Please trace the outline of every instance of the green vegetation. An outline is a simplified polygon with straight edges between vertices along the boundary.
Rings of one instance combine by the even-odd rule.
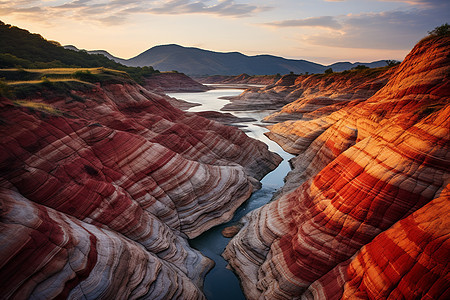
[[[14,26],[8,25],[0,21],[0,68],[16,68],[37,69],[60,68],[89,68],[102,67],[127,72],[132,78],[138,82],[142,82],[143,77],[159,72],[150,66],[142,67],[129,67],[113,61],[100,54],[90,54],[85,51],[75,51],[63,48],[58,42],[52,41],[48,41],[38,34],[32,34],[27,31]],[[26,77],[21,80],[28,80]]]
[[[427,36],[422,39],[419,43],[421,43],[429,40],[447,36],[450,36],[450,25],[447,23],[443,24],[443,25],[435,27],[433,30],[429,31]]]
[[[11,89],[7,83],[5,82],[3,78],[1,79],[0,80],[0,97],[4,97],[8,98],[12,96]]]
[[[13,102],[16,106],[19,106],[28,108],[34,111],[39,111],[43,113],[54,115],[62,115],[63,113],[49,104],[31,101],[23,100],[18,100]]]
[[[434,29],[428,32],[429,36],[446,36],[450,35],[450,25],[447,23],[446,23],[442,25],[437,27]]]
[[[93,83],[96,82],[104,83],[119,82],[130,82],[133,80],[127,72],[111,69],[100,67],[102,68],[61,68],[39,69],[21,69],[23,68],[15,69],[0,69],[0,76],[6,83],[14,85],[14,84],[38,81],[48,82],[49,81],[65,81],[76,80]]]
[[[327,74],[332,74],[333,72],[332,68],[329,68],[325,70],[324,73]]]
[[[73,77],[78,79],[82,81],[89,82],[94,82],[98,81],[98,79],[96,75],[92,74],[90,70],[79,70],[81,71],[77,71],[72,74]]]
[[[388,67],[393,67],[399,65],[401,62],[397,60],[387,60],[385,61]]]
[[[364,65],[357,65],[357,66],[352,68],[352,70],[363,70],[368,69],[370,68]]]
[[[309,75],[315,77],[322,78],[330,76],[337,78],[342,77],[347,77],[349,78],[354,76],[363,77],[367,77],[367,78],[379,76],[382,73],[387,71],[387,70],[392,67],[387,66],[374,68],[363,67],[365,66],[357,68],[358,67],[356,67],[350,70],[346,70],[339,72],[334,72],[334,70],[331,74],[330,71],[323,73]],[[302,75],[305,76],[307,75]]]
[[[25,99],[42,92],[45,90],[50,92],[55,95],[64,96],[71,102],[75,101],[84,102],[84,99],[74,94],[70,91],[92,89],[94,83],[106,84],[115,83],[130,83],[134,81],[127,72],[104,68],[57,68],[53,69],[0,69],[0,96],[12,99]]]

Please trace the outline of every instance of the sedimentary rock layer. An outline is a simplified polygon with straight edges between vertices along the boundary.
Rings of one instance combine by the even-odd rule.
[[[230,219],[236,208],[247,199],[262,177],[279,163],[280,158],[267,150],[267,146],[249,138],[237,129],[219,124],[191,113],[185,113],[169,105],[163,98],[133,83],[110,81],[95,84],[57,83],[42,85],[27,98],[13,101],[3,98],[0,103],[0,170],[2,243],[0,258],[1,294],[13,297],[29,297],[66,296],[78,298],[85,294],[89,297],[107,299],[114,295],[120,298],[141,297],[156,299],[167,299],[179,296],[192,299],[202,298],[201,288],[204,275],[211,267],[212,262],[187,245],[186,237],[195,237],[213,226]],[[20,213],[22,207],[26,210],[26,215]],[[27,261],[33,261],[33,267],[29,267]]]
[[[354,102],[333,113],[323,115],[311,120],[289,121],[271,126],[269,136],[290,152],[298,155],[293,164],[295,168],[288,179],[288,185],[277,200],[249,214],[243,219],[244,226],[225,249],[224,256],[240,276],[246,296],[250,299],[297,299],[302,297],[318,299],[358,298],[365,299],[426,297],[442,297],[448,293],[450,268],[445,261],[450,251],[449,244],[448,209],[440,209],[450,204],[448,185],[450,181],[450,87],[448,79],[450,68],[449,50],[450,37],[439,37],[425,40],[417,45],[390,78],[388,83],[372,97],[364,101]],[[382,244],[386,251],[377,253]]]
[[[162,73],[156,73],[150,76],[143,78],[143,86],[147,89],[151,91],[160,93],[164,94],[164,92],[201,92],[209,90],[208,87],[194,80],[188,76],[182,73],[172,72],[164,72]]]
[[[281,75],[261,75],[251,76],[245,73],[236,76],[218,75],[209,76],[205,77],[196,77],[195,79],[199,82],[206,84],[245,84],[266,85],[275,84],[281,77]]]
[[[192,274],[209,267],[210,262],[191,249],[186,253],[169,252],[164,255],[165,245],[157,246],[156,233],[152,252],[144,246],[108,229],[86,223],[78,219],[26,199],[19,194],[10,190],[0,190],[2,231],[0,238],[2,245],[0,250],[1,260],[1,270],[0,274],[2,298],[26,299],[32,297],[43,299],[63,298],[76,299],[126,299],[130,298],[167,299],[179,298],[188,299],[204,299],[203,293],[193,281],[202,282],[201,274]],[[167,263],[178,255],[180,264]],[[181,243],[166,239],[166,243],[171,242],[175,245]],[[159,232],[159,239],[163,239],[164,232]],[[157,229],[147,226],[150,231]],[[182,260],[191,261],[188,265]],[[190,259],[183,258],[186,254]],[[199,264],[194,269],[193,264]],[[162,251],[162,255],[156,255]],[[183,241],[184,247],[188,248]]]
[[[450,257],[450,242],[448,237],[450,225],[450,208],[449,204],[450,194],[450,185],[447,185],[437,198],[379,235],[371,242],[365,246],[350,259],[340,264],[310,286],[304,295],[304,299],[401,299],[446,299],[450,298],[448,263],[448,257]]]
[[[231,102],[224,107],[224,110],[249,109],[271,109],[280,108],[285,105],[281,111],[265,118],[264,121],[273,123],[293,119],[299,120],[304,115],[325,108],[325,111],[335,111],[341,108],[352,100],[366,100],[386,84],[389,77],[396,68],[378,68],[372,69],[347,71],[343,73],[304,75],[287,74],[282,77],[274,84],[261,88],[254,88],[246,90],[245,92],[238,96],[230,98]]]

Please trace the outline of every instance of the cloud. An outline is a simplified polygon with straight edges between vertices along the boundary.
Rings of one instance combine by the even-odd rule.
[[[170,0],[168,1],[162,1],[162,3],[145,11],[150,13],[165,14],[193,14],[197,13],[206,14],[212,14],[222,16],[231,16],[236,17],[249,16],[258,12],[271,9],[270,7],[236,3],[235,1],[229,0],[224,0],[214,1],[211,5],[206,3],[212,1],[201,1],[179,0]]]
[[[446,20],[446,14],[443,12],[425,10],[427,11],[395,11],[376,13],[367,13],[343,17],[341,21],[343,25],[341,31],[327,34],[326,36],[322,35],[312,35],[304,38],[306,41],[312,44],[340,47],[357,48],[388,49],[409,49],[419,40],[426,35],[428,31],[441,24]]]
[[[330,16],[323,16],[319,17],[314,17],[303,19],[286,20],[273,22],[265,23],[263,25],[275,27],[317,27],[333,29],[340,29],[342,26],[334,17]]]
[[[434,8],[442,6],[448,4],[448,0],[379,0],[377,1],[384,2],[400,2],[408,4],[415,6],[420,6],[428,8]]]
[[[71,18],[77,20],[93,20],[110,25],[123,23],[130,19],[132,15],[145,13],[150,14],[165,14],[169,15],[190,14],[207,14],[225,17],[246,17],[272,8],[267,6],[238,3],[239,2],[231,0],[158,0],[149,1],[143,0],[76,0],[56,3],[44,0],[40,1],[36,0],[0,1],[0,13],[3,15],[12,15],[21,16],[25,18],[32,17],[33,12],[39,12],[39,17],[43,19],[62,18]]]
[[[300,27],[311,26],[332,29],[326,33],[302,34],[298,32],[294,33],[298,36],[300,34],[302,42],[310,45],[330,47],[370,49],[402,50],[409,49],[432,29],[448,21],[448,13],[450,10],[450,1],[426,0],[416,0],[412,2],[424,4],[401,10],[370,13],[350,14],[330,17],[326,16],[294,20],[285,20],[263,24],[279,28],[286,27]]]

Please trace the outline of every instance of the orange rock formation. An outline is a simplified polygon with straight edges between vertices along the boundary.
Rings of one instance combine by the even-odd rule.
[[[231,241],[223,254],[240,277],[246,296],[250,299],[410,299],[417,298],[428,299],[449,298],[450,282],[448,259],[450,255],[449,199],[450,169],[450,37],[427,38],[417,45],[390,77],[386,85],[369,99],[349,102],[341,108],[323,111],[299,120],[288,121],[270,126],[268,136],[280,144],[287,151],[298,155],[293,163],[294,169],[287,179],[287,185],[278,199],[249,214],[243,219],[244,227]],[[300,101],[289,106],[290,111],[304,104]],[[333,85],[329,88],[322,86],[328,94],[333,94]]]

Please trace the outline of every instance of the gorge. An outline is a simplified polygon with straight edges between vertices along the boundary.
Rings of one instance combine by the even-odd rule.
[[[287,177],[288,188],[274,201],[252,212],[243,219],[244,226],[225,249],[224,256],[240,277],[247,298],[253,299],[447,299],[450,294],[450,282],[448,262],[450,256],[449,191],[450,150],[449,146],[450,132],[449,37],[429,37],[420,42],[390,76],[386,84],[368,99],[355,99],[337,108],[332,105],[305,111],[302,97],[288,109],[291,119],[297,107],[297,118],[270,126],[268,136],[279,143],[286,151],[298,155],[293,162],[294,171]],[[304,101],[312,102],[311,97],[306,96]]]
[[[264,87],[252,87],[244,91],[210,89],[178,73],[144,74],[139,83],[125,71],[105,68],[3,69],[0,96],[0,299],[54,298],[85,299],[223,299],[234,297],[255,299],[450,299],[450,279],[448,261],[450,254],[450,84],[450,36],[429,36],[419,42],[400,65],[375,69],[352,70],[339,73],[307,75],[286,74]],[[220,234],[229,225],[237,229],[227,239]],[[244,83],[259,84],[243,75]],[[180,93],[192,89],[201,93]]]
[[[284,182],[283,180],[290,168],[288,160],[294,156],[287,153],[277,144],[267,138],[264,134],[268,130],[260,126],[260,121],[272,111],[259,110],[261,111],[241,111],[231,112],[234,116],[239,117],[241,121],[235,122],[231,125],[237,126],[246,132],[246,134],[252,138],[262,141],[269,146],[269,150],[278,154],[284,159],[277,168],[264,177],[261,181],[261,189],[255,191],[252,195],[241,207],[237,209],[233,218],[228,222],[215,227],[207,231],[197,238],[190,241],[190,245],[208,257],[215,261],[215,266],[207,275],[205,279],[204,292],[206,296],[209,300],[232,299],[244,299],[239,282],[231,270],[225,268],[227,264],[221,255],[230,239],[223,236],[222,231],[229,226],[236,226],[241,218],[251,211],[269,202],[276,191],[283,186]],[[225,97],[236,96],[242,93],[242,89],[223,89],[217,88],[204,93],[169,93],[168,95],[191,102],[201,103],[203,105],[189,109],[190,112],[218,111],[225,105],[230,102],[221,98]]]
[[[39,86],[25,99],[10,101],[3,97],[1,113],[2,125],[1,161],[2,213],[1,294],[8,298],[26,298],[32,296],[80,298],[108,298],[114,295],[120,298],[175,298],[196,299],[204,297],[201,289],[204,275],[212,266],[213,262],[187,245],[187,238],[194,238],[206,230],[231,218],[236,208],[248,198],[253,190],[259,188],[259,180],[280,163],[280,157],[268,151],[263,143],[249,139],[242,131],[174,108],[163,97],[148,91],[136,84],[115,74],[94,84],[61,81]]]

